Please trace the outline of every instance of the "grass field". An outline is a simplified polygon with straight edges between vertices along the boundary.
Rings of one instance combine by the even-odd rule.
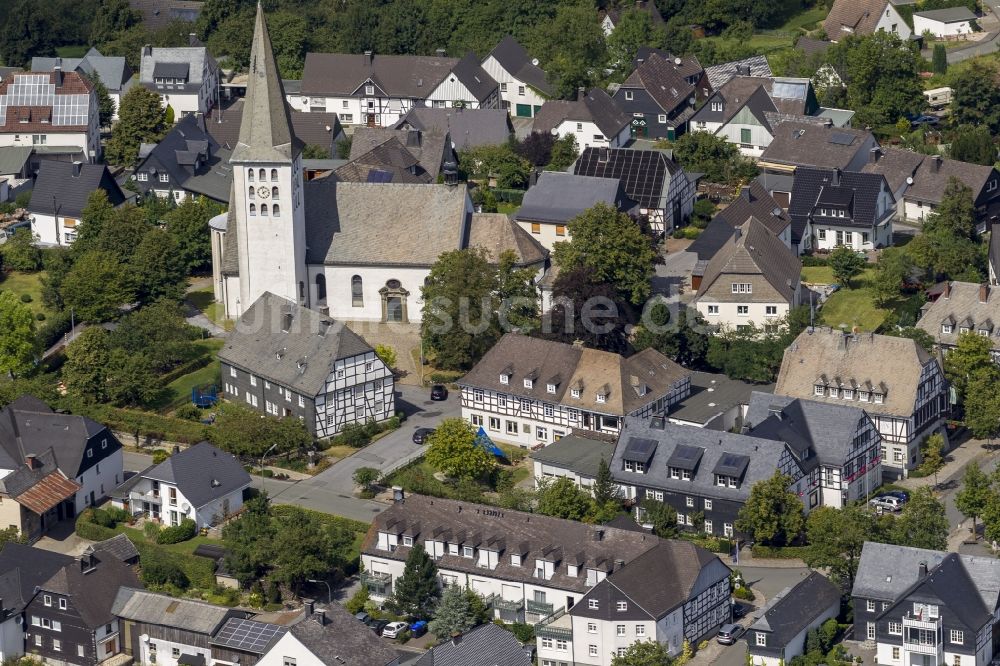
[[[787,20],[779,29],[784,31],[805,30],[810,30],[814,28],[816,24],[826,18],[828,10],[822,7],[815,7],[805,10]]]
[[[202,348],[205,354],[210,355],[211,359],[207,365],[182,376],[168,383],[165,388],[165,394],[154,407],[160,411],[171,411],[189,402],[192,388],[218,382],[220,362],[214,357],[224,344],[223,340],[215,338],[209,338],[197,342],[196,345]]]
[[[41,279],[46,275],[44,271],[33,273],[12,272],[0,273],[0,290],[11,291],[20,297],[23,294],[29,294],[33,300],[28,304],[34,313],[42,313],[48,317],[53,313],[43,305],[41,295]]]
[[[850,330],[856,327],[863,331],[876,331],[893,311],[898,314],[909,313],[915,319],[922,302],[918,295],[907,297],[899,300],[887,308],[876,307],[867,288],[872,272],[871,268],[866,270],[852,280],[852,288],[842,288],[830,296],[819,311],[821,322],[834,328],[841,327]],[[817,284],[836,284],[831,267],[802,267],[802,281]]]

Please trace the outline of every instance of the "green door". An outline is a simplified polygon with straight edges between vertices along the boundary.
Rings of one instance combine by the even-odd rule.
[[[542,107],[539,105],[535,105],[534,108],[534,114],[537,115],[537,114],[541,109]]]
[[[532,117],[532,110],[531,105],[523,104],[516,104],[516,117]]]

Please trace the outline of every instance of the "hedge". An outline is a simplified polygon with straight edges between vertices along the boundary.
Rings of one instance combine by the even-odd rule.
[[[525,191],[523,190],[496,188],[490,189],[498,201],[512,204],[520,206],[522,204]]]
[[[726,538],[709,536],[702,534],[698,534],[683,532],[679,535],[681,539],[690,541],[701,547],[714,553],[721,553],[728,554],[732,552],[732,541]]]
[[[118,534],[114,529],[100,525],[94,522],[93,510],[87,510],[79,515],[75,523],[75,533],[82,538],[94,541],[103,541],[112,538]]]
[[[429,375],[429,378],[432,383],[454,383],[466,373],[459,371],[448,371],[440,370],[434,372]]]
[[[803,267],[818,266],[827,266],[829,263],[828,259],[811,255],[803,255],[800,257]]]
[[[159,377],[162,385],[168,384],[179,378],[209,365],[213,359],[211,352],[182,363]]]
[[[157,534],[156,543],[162,545],[174,544],[189,540],[195,536],[197,532],[197,527],[194,521],[189,518],[185,518],[178,526],[171,526],[163,529]]]
[[[752,554],[754,558],[773,559],[803,559],[810,553],[810,546],[769,547],[761,545],[754,545],[752,549]]]

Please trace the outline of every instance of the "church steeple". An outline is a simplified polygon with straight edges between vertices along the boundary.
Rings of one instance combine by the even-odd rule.
[[[232,154],[231,162],[283,162],[292,160],[301,149],[301,142],[294,137],[284,91],[277,67],[261,4],[258,1],[251,52],[248,82],[238,143]]]

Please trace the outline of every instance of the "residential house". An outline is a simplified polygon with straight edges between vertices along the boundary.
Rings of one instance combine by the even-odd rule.
[[[438,49],[436,56],[400,55],[381,55],[368,51],[362,54],[307,53],[300,92],[286,97],[292,108],[303,111],[337,113],[342,124],[374,127],[392,127],[413,108],[424,106],[443,108],[500,108],[499,84],[484,70],[475,56],[470,53],[461,59],[446,57],[444,49]]]
[[[702,67],[696,57],[665,57],[652,52],[629,76],[614,93],[612,98],[627,116],[631,116],[631,133],[633,138],[646,138],[674,140],[687,129],[687,122],[695,112],[695,103],[708,97],[708,84]]]
[[[462,392],[462,416],[474,426],[483,428],[494,439],[527,448],[548,444],[576,431],[593,431],[612,435],[618,433],[626,416],[648,416],[660,413],[690,394],[690,373],[650,347],[626,358],[617,354],[507,332],[458,383]]]
[[[711,90],[719,90],[731,79],[736,76],[751,77],[769,77],[773,75],[766,57],[761,54],[743,59],[710,66],[705,68],[705,74]]]
[[[929,32],[937,39],[960,38],[968,38],[975,30],[977,15],[964,6],[950,8],[913,12],[913,28],[914,34],[923,35]]]
[[[126,196],[104,164],[91,164],[48,161],[41,162],[27,209],[31,217],[32,234],[38,243],[45,246],[70,246],[76,239],[79,225],[90,195],[97,190],[102,190],[106,193],[108,201],[115,208],[126,202]]]
[[[573,607],[595,585],[660,542],[654,535],[466,502],[399,493],[395,502],[376,517],[360,548],[363,570],[361,580],[377,603],[391,596],[395,581],[402,575],[407,557],[415,544],[421,544],[436,564],[442,586],[454,584],[470,588],[484,597],[492,615],[507,622],[535,623]],[[566,639],[560,649],[567,653]]]
[[[554,97],[555,91],[546,74],[538,65],[538,60],[531,57],[523,47],[510,35],[505,35],[482,62],[482,67],[492,78],[498,82],[501,100],[500,107],[516,117],[532,117],[539,111],[546,100]]]
[[[58,521],[74,517],[86,509],[99,503],[123,478],[123,460],[122,445],[110,430],[86,417],[55,412],[41,400],[25,395],[13,401],[0,411],[0,526],[14,526],[31,540],[37,539]]]
[[[825,61],[825,54],[833,42],[802,36],[795,43],[795,49],[805,55],[810,66],[817,69],[811,79],[814,87],[821,93],[832,87],[840,88],[844,85],[843,78],[837,68]]]
[[[730,378],[723,374],[694,371],[691,376],[691,391],[689,396],[672,407],[666,414],[668,421],[675,424],[724,431],[737,432],[741,430],[750,401],[751,395],[755,392],[771,393],[774,385],[752,384]]]
[[[610,36],[620,22],[623,13],[630,11],[637,11],[649,14],[653,27],[665,26],[665,22],[654,0],[635,0],[634,5],[630,6],[626,3],[621,9],[610,6],[600,12],[601,27],[606,37]]]
[[[614,439],[609,437],[601,439],[591,433],[570,434],[553,443],[534,451],[530,454],[536,486],[557,478],[569,478],[578,486],[585,489],[591,489],[597,476],[601,461],[610,464],[614,451]]]
[[[896,200],[900,202],[898,214],[902,221],[921,222],[940,205],[951,179],[956,179],[971,189],[981,232],[985,230],[985,225],[1000,213],[1000,173],[992,166],[986,166],[944,158],[938,155],[928,156],[893,148],[884,148],[872,152],[869,162],[861,168],[864,172],[884,174],[892,189]]]
[[[752,486],[773,476],[777,469],[791,478],[790,489],[804,499],[809,487],[807,462],[811,453],[808,448],[793,449],[792,445],[769,438],[672,424],[663,415],[644,418],[629,418],[619,439],[611,465],[612,476],[624,491],[624,497],[635,502],[636,520],[641,524],[646,520],[642,502],[664,502],[676,511],[678,525],[712,535],[731,537],[736,534],[734,526],[739,512],[749,497]]]
[[[514,267],[532,271],[536,282],[542,279],[548,268],[549,251],[533,236],[504,213],[474,213],[471,217],[469,233],[469,246],[485,250],[487,258],[492,264],[499,264],[502,254],[511,253],[514,259]]]
[[[573,219],[598,204],[604,204],[618,211],[627,213],[635,210],[635,202],[626,196],[620,180],[615,178],[575,175],[570,173],[545,171],[538,176],[537,180],[524,194],[521,207],[514,213],[514,218],[519,226],[548,250],[553,250],[556,242],[571,240],[567,224]]]
[[[743,225],[734,230],[732,240],[721,247],[707,264],[698,286],[694,304],[698,311],[710,325],[725,329],[755,326],[766,328],[779,325],[792,309],[801,303],[801,262],[793,252],[759,220],[751,216]]]
[[[250,477],[236,457],[220,450],[206,441],[175,453],[159,464],[146,469],[131,478],[115,491],[112,504],[125,508],[133,515],[145,515],[171,526],[179,525],[185,519],[192,519],[199,529],[216,526],[242,508],[244,491],[251,485]]]
[[[990,340],[994,359],[1000,361],[1000,288],[986,283],[982,284],[954,281],[945,282],[938,298],[925,304],[921,309],[921,316],[916,325],[933,338],[941,350],[946,352],[957,346],[961,334],[974,333]]]
[[[440,666],[444,664],[450,664],[466,666],[495,666],[501,664],[505,666],[531,666],[535,663],[524,645],[507,629],[488,622],[458,636],[454,636],[432,648],[417,660],[412,666]]]
[[[331,604],[322,608],[307,600],[304,617],[290,626],[262,656],[257,664],[261,666],[340,666],[346,664],[361,666],[398,666],[400,662],[399,654],[339,604]]]
[[[228,618],[218,630],[208,639],[211,650],[211,664],[222,666],[256,666],[289,630],[287,617],[283,616],[271,618],[277,621],[267,621],[266,617],[249,618],[234,616]]]
[[[692,288],[697,290],[708,262],[726,243],[731,242],[736,229],[745,224],[752,217],[759,221],[789,249],[791,249],[791,220],[786,212],[766,189],[758,181],[753,181],[747,186],[743,186],[740,190],[739,196],[719,211],[708,225],[686,251],[695,254],[700,265],[696,265],[692,280]]]
[[[98,79],[105,87],[114,105],[113,121],[117,119],[122,97],[132,85],[133,73],[124,56],[105,56],[92,46],[82,58],[69,58],[36,56],[32,58],[30,70],[34,72],[50,72],[60,68],[63,72],[77,72],[93,80]]]
[[[180,599],[164,594],[124,586],[118,589],[112,607],[112,614],[119,620],[123,653],[131,658],[131,662],[143,666],[154,664],[158,666],[202,665],[212,663],[211,639],[228,619],[246,617],[248,613],[191,599]]]
[[[435,183],[444,170],[455,176],[457,163],[448,132],[436,127],[426,131],[417,129],[410,130],[364,127],[355,129],[351,145],[350,162],[336,171],[338,179],[347,182],[392,182]],[[398,171],[403,177],[389,179],[370,179],[371,170],[393,173]],[[358,177],[350,177],[353,172]]]
[[[804,653],[807,633],[840,614],[840,589],[820,573],[813,571],[802,580],[770,599],[747,630],[747,641],[749,658],[754,666],[779,666]]]
[[[829,14],[822,25],[828,40],[836,42],[850,35],[866,36],[882,31],[894,34],[904,41],[910,39],[914,33],[890,0],[835,0]]]
[[[513,134],[513,127],[509,115],[503,109],[466,109],[461,107],[456,109],[438,108],[412,108],[393,128],[399,130],[414,130],[424,133],[445,134],[449,137],[452,150],[459,151],[482,146],[505,144]]]
[[[45,73],[14,73],[0,81],[0,147],[13,146],[32,146],[38,154],[51,159],[79,159],[93,163],[101,158],[98,103],[97,96],[92,83],[75,71],[66,72],[58,69]]]
[[[775,394],[835,404],[855,405],[863,409],[874,421],[882,439],[881,463],[886,477],[903,477],[920,462],[919,446],[923,439],[941,426],[948,410],[947,385],[939,361],[913,340],[870,333],[853,333],[827,328],[804,330],[785,351],[775,388]]]
[[[183,118],[156,144],[143,144],[134,174],[135,183],[144,195],[154,194],[160,198],[171,199],[178,203],[203,196],[220,203],[228,203],[232,182],[232,169],[229,164],[230,150],[221,147],[207,131],[205,117],[200,115],[190,115]]]
[[[317,112],[309,113],[292,109],[289,114],[293,135],[305,145],[324,151],[328,157],[334,157],[336,153],[336,143],[347,137],[336,113]],[[205,129],[222,148],[232,150],[238,143],[243,118],[245,99],[237,98],[226,105],[213,108],[205,117]]]
[[[203,4],[202,0],[129,0],[129,6],[140,14],[143,26],[153,32],[166,27],[176,22],[194,23],[198,18]]]
[[[808,475],[807,485],[802,494],[807,510],[820,506],[843,507],[852,502],[863,500],[882,484],[881,439],[873,420],[861,407],[838,405],[754,391],[746,413],[744,428],[751,436],[784,442],[797,451],[809,451],[809,455],[802,455]]]
[[[993,661],[996,650],[992,637],[1000,608],[1000,561],[992,557],[967,555],[871,542],[866,542],[863,548],[852,592],[854,612],[854,639],[874,646],[878,664],[901,665],[927,662],[959,666],[986,666]]]
[[[116,558],[94,554],[85,554],[71,560],[35,589],[33,597],[25,609],[24,639],[27,651],[48,663],[63,664],[97,664],[113,658],[112,663],[128,663],[125,659],[116,657],[122,653],[121,623],[111,610],[120,587],[140,588],[141,584],[134,570]]]
[[[568,613],[569,622],[557,620],[537,628],[537,638],[539,663],[557,664],[565,656],[554,648],[564,624],[571,625],[572,639],[568,647],[575,665],[610,666],[614,658],[625,653],[631,644],[641,641],[656,641],[664,645],[672,657],[681,654],[685,641],[694,646],[710,636],[731,617],[730,580],[731,570],[714,554],[689,542],[678,540],[662,540],[623,568],[612,573],[587,593]],[[652,576],[660,581],[651,585]]]
[[[39,549],[9,541],[0,548],[0,659],[7,662],[25,655],[25,627],[31,622],[25,623],[24,610],[32,600],[38,588],[66,566],[74,562],[73,557],[51,551]]]
[[[686,223],[692,214],[696,194],[696,180],[674,161],[669,153],[663,151],[605,148],[588,148],[582,152],[573,167],[573,173],[579,176],[587,176],[618,179],[622,184],[626,196],[638,204],[639,214],[646,216],[652,229],[660,233],[667,233]]]
[[[203,44],[184,47],[160,47],[144,46],[141,55],[139,78],[140,84],[161,96],[164,105],[173,108],[177,118],[196,113],[205,114],[218,103],[219,79],[220,68]]]
[[[860,171],[869,162],[871,149],[879,146],[871,131],[808,122],[786,121],[778,125],[770,143],[761,155],[758,163],[762,173],[787,174],[794,173],[798,167],[806,167],[831,169],[838,168],[844,171]]]
[[[857,251],[866,251],[891,245],[896,201],[884,176],[877,174],[853,172],[843,172],[838,169],[824,169],[801,167],[796,169],[789,208],[794,238],[799,238],[799,248],[828,251],[843,245]]]
[[[599,88],[594,88],[587,92],[580,88],[576,100],[547,100],[535,114],[532,126],[532,132],[546,132],[562,136],[574,135],[579,150],[583,151],[592,147],[622,148],[630,141],[631,120],[605,91]]]
[[[394,381],[392,372],[362,337],[328,316],[295,304],[266,292],[243,315],[219,352],[222,369],[224,397],[273,416],[300,418],[313,435],[320,438],[332,437],[349,424],[381,423],[395,415]]]

